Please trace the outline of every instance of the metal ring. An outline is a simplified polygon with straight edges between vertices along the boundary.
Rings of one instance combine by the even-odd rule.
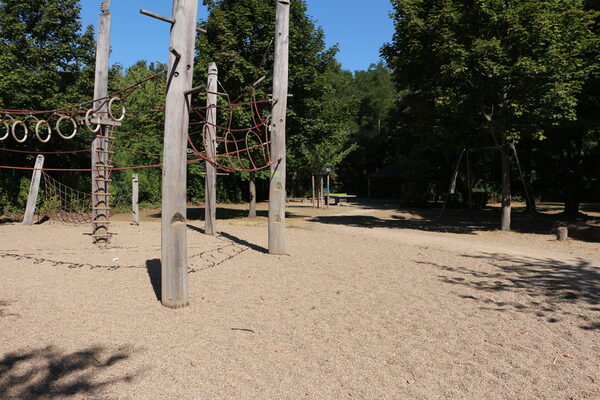
[[[26,125],[23,121],[17,120],[13,122],[12,129],[12,135],[15,140],[19,143],[21,143],[25,142],[28,136],[28,129]],[[21,124],[24,128],[24,135],[22,139],[19,139],[16,134],[16,127]]]
[[[101,119],[99,114],[96,115],[97,118],[96,127],[95,129],[92,129],[92,123],[90,120],[90,114],[96,110],[90,108],[87,111],[84,119],[86,127],[93,133],[97,133],[100,129],[101,127],[100,123]]]
[[[2,141],[6,139],[9,135],[11,130],[10,126],[7,122],[2,119],[0,121],[4,126],[6,132],[5,133],[1,138],[0,136],[0,141]]]
[[[66,115],[61,115],[57,121],[56,126],[56,130],[59,136],[64,139],[67,140],[74,138],[77,132],[77,124],[75,120],[71,117]],[[63,120],[69,120],[72,122],[73,126],[73,131],[71,135],[69,136],[63,135],[60,129],[60,125]]]
[[[45,120],[40,120],[36,123],[35,130],[36,138],[42,143],[46,143],[50,140],[52,131],[49,122]],[[40,133],[40,126],[45,123],[47,126],[47,137],[46,139],[42,139]]]
[[[122,99],[118,97],[114,97],[112,98],[111,98],[108,104],[108,111],[109,117],[113,120],[118,122],[123,120],[125,116],[126,112],[126,110],[124,104],[122,104]],[[114,101],[121,102],[121,114],[119,118],[115,118],[113,114],[112,107]]]

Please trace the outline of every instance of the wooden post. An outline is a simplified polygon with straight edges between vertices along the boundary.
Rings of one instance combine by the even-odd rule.
[[[312,206],[314,209],[315,205],[315,179],[314,174],[310,177],[312,177]]]
[[[473,208],[472,199],[471,175],[471,167],[470,150],[467,150],[466,156],[467,166],[467,178],[468,192],[468,196],[469,208],[471,209]]]
[[[109,187],[110,183],[108,165],[109,155],[108,143],[109,129],[108,125],[101,125],[99,131],[95,133],[91,148],[91,160],[92,178],[91,182],[92,210],[92,238],[94,243],[105,242],[109,241],[108,229],[110,212],[109,205]],[[106,0],[101,3],[101,14],[99,18],[95,73],[94,94],[94,100],[103,98],[108,95],[108,77],[109,65],[111,21],[110,0]],[[107,100],[94,102],[94,107],[100,113],[107,113]]]
[[[256,173],[254,172],[250,172],[249,183],[249,195],[250,199],[249,204],[249,212],[248,217],[251,218],[256,218],[256,184],[255,186]]]
[[[161,254],[161,301],[164,306],[172,308],[186,307],[189,303],[188,273],[187,266],[187,238],[186,199],[187,159],[186,155],[189,118],[188,104],[184,93],[191,88],[192,82],[198,0],[173,0],[173,18],[176,22],[171,26],[170,45],[169,58],[165,112],[165,121],[162,180]]]
[[[368,178],[368,199],[371,199],[371,178]]]
[[[324,201],[325,201],[324,191],[323,187],[324,187],[323,177],[321,174],[319,177],[319,193],[321,208],[325,209],[325,205]]]
[[[563,241],[567,239],[568,237],[568,228],[564,226],[556,228],[555,232],[557,240],[559,241]]]
[[[269,254],[284,254],[286,249],[285,242],[285,211],[286,189],[286,115],[288,91],[289,29],[290,0],[276,0],[276,26],[274,50],[273,92],[272,122],[270,127],[271,135],[271,158],[274,162],[271,166],[271,176],[269,196],[269,217],[268,232]]]
[[[327,177],[326,196],[326,204],[327,208],[329,208],[330,192],[330,176],[328,173]]]
[[[139,225],[139,206],[138,202],[139,198],[139,188],[138,183],[139,181],[138,174],[133,174],[132,177],[132,225]]]
[[[206,113],[206,128],[205,132],[206,154],[209,159],[214,159],[216,152],[216,135],[217,97],[216,93],[218,90],[218,72],[217,65],[212,61],[208,67],[208,71]],[[216,169],[214,165],[207,160],[205,163],[206,168],[205,185],[205,233],[209,235],[216,235]]]
[[[38,195],[43,165],[44,163],[44,155],[38,155],[36,159],[31,181],[26,209],[23,221],[23,225],[32,225],[37,202]]]

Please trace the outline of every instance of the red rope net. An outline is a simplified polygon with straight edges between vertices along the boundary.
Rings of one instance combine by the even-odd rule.
[[[226,100],[225,104],[217,104],[204,107],[192,107],[191,110],[198,121],[190,123],[190,126],[200,125],[202,129],[189,132],[188,142],[191,149],[199,158],[212,164],[222,170],[230,172],[239,171],[251,172],[268,168],[273,162],[270,157],[270,137],[269,126],[270,116],[264,117],[259,106],[268,106],[270,111],[272,100],[257,100],[255,94],[251,94],[251,100],[247,102],[231,102],[226,91],[222,88],[223,92],[217,94]],[[222,124],[209,121],[206,114],[212,110],[216,110],[221,117]],[[209,147],[211,129],[213,131],[216,139],[215,143],[214,156],[210,155]],[[191,136],[198,133],[202,134],[202,143],[195,143]],[[244,121],[237,123],[242,126],[234,126],[234,121]]]

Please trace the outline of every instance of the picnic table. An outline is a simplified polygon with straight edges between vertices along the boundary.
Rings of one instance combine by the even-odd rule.
[[[349,199],[353,199],[357,197],[356,195],[351,195],[344,193],[332,193],[328,195],[330,196],[329,197],[334,199],[334,203],[335,205],[339,205],[341,201],[341,200],[345,200],[347,205],[349,201]]]

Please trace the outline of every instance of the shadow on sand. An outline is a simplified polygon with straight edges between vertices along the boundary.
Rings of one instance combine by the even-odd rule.
[[[130,382],[135,378],[131,375],[119,376],[104,380],[96,379],[97,375],[104,370],[107,370],[130,357],[130,352],[121,350],[112,353],[101,347],[89,347],[73,353],[65,353],[50,346],[31,350],[25,349],[5,354],[0,361],[0,399],[40,400],[56,399],[78,395],[82,397],[100,395],[102,390],[118,382]]]
[[[333,224],[369,228],[390,228],[411,229],[435,232],[444,232],[460,234],[470,234],[480,231],[491,231],[498,230],[500,225],[500,214],[499,209],[488,208],[483,210],[451,209],[446,211],[440,218],[440,208],[400,208],[399,206],[382,204],[360,203],[359,207],[365,209],[365,215],[341,215],[319,216],[313,217],[308,221],[326,224]],[[600,227],[587,225],[587,219],[569,218],[565,216],[553,214],[537,214],[533,217],[523,209],[515,208],[512,214],[512,230],[521,233],[550,234],[556,221],[564,221],[569,223],[578,224],[578,228],[569,228],[569,237],[579,240],[593,242],[600,242]],[[392,210],[405,215],[392,215],[388,218],[382,218],[367,214],[374,210]]]
[[[160,259],[150,259],[146,261],[146,268],[149,279],[157,300],[160,302],[161,300],[162,289],[161,282],[161,264]]]
[[[482,260],[496,270],[491,273],[461,266],[449,266],[426,262],[419,263],[432,266],[449,273],[438,276],[442,282],[470,289],[467,294],[459,295],[464,298],[479,302],[483,310],[531,312],[540,317],[548,317],[547,322],[554,323],[559,321],[557,314],[559,304],[564,303],[580,305],[582,312],[576,316],[582,321],[580,328],[587,330],[600,329],[600,322],[594,322],[590,316],[600,317],[600,268],[583,259],[579,258],[570,263],[548,258],[538,258],[486,253],[478,255],[462,255],[463,257]],[[496,301],[485,295],[500,292],[523,293],[535,299],[526,303]],[[474,296],[472,290],[479,291],[481,295]]]
[[[216,210],[216,216],[217,220],[225,220],[247,218],[248,216],[248,210],[231,207],[225,207],[219,206]],[[188,207],[186,211],[188,221],[194,221],[199,220],[203,221],[205,218],[205,211],[204,207]],[[268,218],[268,210],[256,210],[257,216],[258,217]],[[300,218],[303,217],[292,212],[286,211],[286,218]],[[151,218],[161,218],[161,212],[157,212],[148,216]]]
[[[8,301],[0,301],[0,318],[3,317],[14,316],[18,316],[18,314],[14,314],[6,311],[9,306],[12,303]]]

